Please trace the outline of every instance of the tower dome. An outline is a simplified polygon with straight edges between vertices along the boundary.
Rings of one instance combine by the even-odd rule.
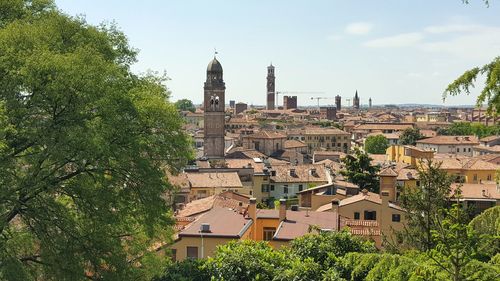
[[[221,65],[219,61],[214,57],[214,59],[208,64],[207,68],[207,72],[223,72],[222,66]]]

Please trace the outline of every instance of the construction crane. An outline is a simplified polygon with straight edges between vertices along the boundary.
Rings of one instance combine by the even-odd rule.
[[[316,99],[317,100],[318,110],[320,110],[320,100],[323,99],[332,99],[334,98],[324,97],[311,97],[311,101],[312,100]]]
[[[278,107],[279,95],[291,95],[304,94],[309,95],[324,94],[324,92],[311,92],[293,91],[277,91],[276,94],[276,104]]]

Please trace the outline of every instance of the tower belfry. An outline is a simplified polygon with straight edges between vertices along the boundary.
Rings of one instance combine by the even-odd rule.
[[[223,80],[223,70],[221,64],[216,58],[217,53],[215,50],[214,58],[208,65],[207,69],[206,80],[204,84],[204,155],[209,158],[223,158],[225,149],[224,142],[225,112],[225,84]]]
[[[275,73],[274,71],[275,69],[271,62],[271,64],[267,68],[268,72],[267,73],[267,92],[266,96],[267,100],[267,104],[266,109],[271,110],[275,109]]]

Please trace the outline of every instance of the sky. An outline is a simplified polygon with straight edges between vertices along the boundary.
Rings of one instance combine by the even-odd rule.
[[[344,1],[255,0],[251,1],[217,0],[206,1],[184,0],[171,1],[153,0],[56,0],[58,7],[71,16],[84,15],[88,23],[95,24],[114,22],[127,35],[131,46],[139,50],[138,61],[132,68],[134,72],[141,73],[151,70],[166,73],[171,80],[166,83],[172,94],[172,100],[187,98],[198,104],[203,101],[203,84],[205,80],[207,64],[213,59],[215,47],[223,67],[226,86],[226,103],[230,100],[256,105],[265,105],[267,67],[271,62],[276,68],[276,91],[320,92],[315,94],[298,94],[298,106],[318,104],[312,97],[324,97],[319,101],[323,105],[333,104],[335,95],[341,95],[344,105],[358,91],[362,105],[371,97],[374,105],[412,103],[447,105],[474,104],[482,83],[481,78],[473,94],[447,98],[443,103],[442,95],[447,85],[468,69],[485,64],[500,54],[500,3],[492,0],[488,8],[481,0],[473,0],[467,5],[460,0],[360,0]],[[277,103],[283,103],[281,95]]]

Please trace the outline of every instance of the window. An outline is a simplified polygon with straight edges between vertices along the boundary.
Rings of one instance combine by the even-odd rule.
[[[476,175],[478,174],[474,174],[473,176],[473,180],[476,181],[477,181],[478,176]]]
[[[263,237],[264,241],[268,241],[272,240],[273,236],[275,235],[276,229],[277,228],[271,227],[264,227],[263,230]]]
[[[420,181],[418,180],[417,179],[416,184],[417,187],[420,186]]]
[[[172,251],[171,254],[172,261],[175,261],[173,262],[177,261],[177,250],[175,249],[170,250]]]
[[[354,218],[355,220],[359,220],[360,218],[360,213],[358,212],[354,212]]]
[[[468,148],[468,152],[471,152],[471,148]]]
[[[269,192],[269,185],[265,184],[262,184],[261,189],[262,192]]]
[[[270,190],[272,191],[276,190],[275,189],[274,185],[270,185]]]
[[[198,247],[188,246],[187,247],[187,258],[194,259],[198,259]]]
[[[458,152],[460,152],[460,149],[458,148],[455,150]]]
[[[488,174],[487,176],[487,180],[490,181],[492,180],[492,178],[491,174]]]
[[[288,185],[284,185],[283,190],[285,191],[282,191],[286,194],[288,194]]]
[[[401,218],[400,214],[392,214],[392,221],[395,222],[400,222],[400,218]]]
[[[376,220],[376,211],[365,211],[364,214],[364,219],[367,220]]]
[[[303,190],[303,185],[301,184],[299,184],[299,192]]]
[[[463,148],[463,152],[466,152],[466,148]]]

